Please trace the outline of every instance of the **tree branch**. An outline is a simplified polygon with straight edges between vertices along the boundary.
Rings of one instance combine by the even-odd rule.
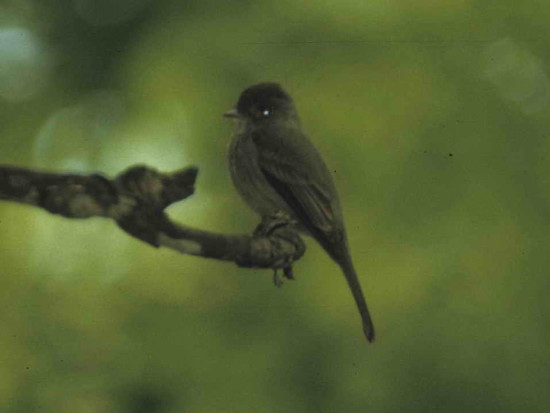
[[[292,221],[281,213],[264,219],[253,235],[226,235],[191,228],[172,222],[163,210],[171,204],[185,199],[193,194],[198,168],[191,167],[168,174],[164,174],[146,166],[133,166],[111,180],[99,174],[82,175],[76,174],[58,174],[0,165],[0,199],[35,206],[68,218],[80,218],[101,217],[113,219],[119,227],[132,236],[155,247],[168,247],[181,253],[236,262],[239,266],[284,269],[286,278],[292,278],[291,265],[305,253],[305,246],[295,229]]]

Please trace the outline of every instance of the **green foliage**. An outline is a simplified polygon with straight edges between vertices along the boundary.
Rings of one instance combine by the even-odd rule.
[[[365,344],[355,306],[339,271],[313,242],[295,269],[297,280],[277,290],[271,286],[271,273],[155,250],[126,236],[108,221],[71,221],[23,206],[0,203],[0,411],[13,412],[391,412],[544,412],[550,404],[549,337],[549,184],[550,55],[546,44],[550,3],[535,0],[490,2],[473,0],[396,2],[380,1],[165,1],[19,0],[0,4],[0,162],[59,170],[116,172],[137,162],[169,170],[192,164],[200,167],[197,194],[169,211],[174,218],[197,227],[226,232],[250,232],[257,221],[231,187],[224,157],[233,126],[220,115],[232,106],[242,88],[262,80],[280,81],[295,98],[307,130],[334,170],[343,201],[351,244],[379,334],[375,345]]]

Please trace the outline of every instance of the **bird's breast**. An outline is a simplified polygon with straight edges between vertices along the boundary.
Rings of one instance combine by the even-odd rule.
[[[260,167],[258,153],[256,146],[252,138],[245,133],[238,133],[233,139],[230,145],[228,158],[230,172],[233,183],[243,200],[258,214],[262,216],[272,214],[277,211],[283,211],[293,216],[292,211],[286,203],[269,183],[266,178]]]

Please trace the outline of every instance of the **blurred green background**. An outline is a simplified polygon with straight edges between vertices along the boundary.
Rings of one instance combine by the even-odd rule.
[[[257,221],[230,185],[225,152],[234,126],[220,115],[232,106],[243,88],[262,80],[280,81],[295,98],[305,127],[333,170],[342,196],[352,248],[377,327],[378,341],[367,346],[353,301],[337,268],[313,242],[295,270],[298,279],[279,290],[272,286],[271,271],[242,269],[232,264],[179,255],[169,250],[154,250],[101,219],[71,221],[30,207],[0,202],[0,412],[19,413],[328,412],[546,412],[550,403],[550,252],[550,79],[550,5],[549,1],[419,0],[412,2],[362,1],[62,0],[3,0],[0,5],[0,163],[62,171],[117,173],[138,162],[167,171],[194,164],[201,168],[196,195],[169,210],[174,219],[201,228],[231,233],[252,231]]]

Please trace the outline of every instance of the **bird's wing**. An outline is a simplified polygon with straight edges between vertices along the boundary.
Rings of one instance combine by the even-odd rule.
[[[304,136],[287,136],[288,139],[267,139],[257,144],[259,165],[267,180],[285,201],[300,221],[321,244],[325,244],[327,235],[333,233],[341,224],[335,214],[334,203],[338,202],[330,174],[318,153],[311,143]]]

